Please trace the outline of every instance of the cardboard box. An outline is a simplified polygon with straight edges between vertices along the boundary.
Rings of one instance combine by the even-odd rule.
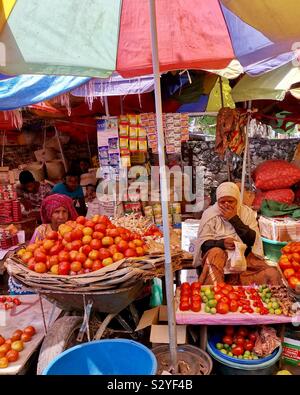
[[[167,306],[162,305],[145,311],[143,314],[135,331],[150,328],[150,341],[153,345],[160,344],[168,344],[169,342],[168,325],[162,323],[167,321]],[[177,333],[177,344],[186,344],[187,336],[186,325],[176,325]]]

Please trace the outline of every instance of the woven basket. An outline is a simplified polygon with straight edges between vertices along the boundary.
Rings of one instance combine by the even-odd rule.
[[[46,273],[40,274],[28,269],[19,259],[16,255],[7,259],[7,272],[27,287],[33,288],[37,290],[53,290],[68,292],[68,291],[85,292],[89,292],[110,289],[114,289],[130,285],[139,280],[148,280],[157,277],[164,276],[165,272],[164,267],[164,255],[155,255],[136,258],[126,258],[93,272],[74,276],[66,275],[58,275]],[[181,269],[181,253],[172,255],[172,266],[174,271]]]

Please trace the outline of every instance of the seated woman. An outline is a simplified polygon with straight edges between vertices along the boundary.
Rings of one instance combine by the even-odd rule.
[[[281,276],[277,269],[269,266],[264,259],[262,243],[256,219],[256,214],[251,208],[241,204],[240,197],[240,192],[238,186],[230,182],[224,182],[218,187],[216,192],[217,202],[212,206],[205,210],[201,219],[198,234],[194,259],[194,266],[198,266],[202,265],[202,272],[198,280],[203,284],[209,285],[224,282],[230,283],[235,285],[266,284],[278,285],[281,284]],[[227,260],[227,250],[235,250],[235,241],[244,243],[247,247],[244,254],[247,262],[247,270],[238,274],[229,274],[225,278],[224,270]]]
[[[35,241],[45,239],[47,232],[52,230],[57,231],[59,226],[69,220],[75,220],[78,216],[76,211],[74,207],[72,199],[67,196],[58,194],[53,194],[45,198],[42,202],[40,211],[41,213],[42,224],[36,228],[31,240],[30,243],[34,243]],[[17,282],[11,277],[9,277],[8,285],[11,294],[20,294],[33,293],[30,289],[26,288]]]

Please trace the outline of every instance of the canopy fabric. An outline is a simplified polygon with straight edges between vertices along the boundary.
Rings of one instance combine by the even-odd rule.
[[[221,0],[223,4],[245,22],[261,32],[271,40],[284,40],[299,41],[299,35],[300,29],[299,25],[300,13],[299,0],[253,0],[249,1],[245,0],[240,1],[232,0]]]
[[[67,92],[76,87],[87,82],[89,78],[78,77],[46,76],[23,75],[3,80],[0,80],[0,110],[10,110],[37,103],[51,98]]]
[[[263,75],[256,77],[251,77],[246,75],[236,84],[231,93],[235,102],[239,102],[249,100],[258,100],[262,99],[279,100],[279,101],[283,100],[287,92],[293,84],[300,82],[300,67],[294,67],[292,63],[289,63],[283,66]]]
[[[116,71],[126,78],[152,74],[152,63],[149,0],[87,0],[83,2],[79,0],[16,0],[14,5],[0,33],[0,41],[5,45],[5,64],[0,66],[0,72],[7,74],[46,74],[82,76],[106,78]],[[232,2],[224,0],[222,4],[217,0],[204,1],[194,0],[156,0],[156,12],[160,67],[161,72],[186,69],[205,69],[219,70],[227,67],[233,59],[237,59],[248,74],[256,75],[269,71],[290,61],[295,55],[291,48],[290,39],[296,32],[300,33],[299,23],[293,24],[293,34],[288,35],[280,29],[276,36],[264,34],[267,29],[257,23],[257,30],[244,17],[244,10],[249,9],[245,1],[240,2],[241,8],[232,8]],[[260,1],[265,4],[263,0],[251,1],[251,15],[259,16],[268,26],[272,24],[273,11],[261,6]],[[289,6],[284,15],[293,16],[294,10]],[[2,4],[14,3],[10,0],[2,0]],[[274,18],[277,18],[277,8],[275,8]]]
[[[1,32],[16,2],[16,0],[0,0],[0,32]]]
[[[143,76],[139,77],[126,79],[121,77],[120,75],[114,75],[107,79],[91,79],[88,83],[81,86],[75,89],[71,92],[73,96],[85,97],[108,96],[124,96],[128,94],[139,94],[154,91],[154,80],[152,75]]]

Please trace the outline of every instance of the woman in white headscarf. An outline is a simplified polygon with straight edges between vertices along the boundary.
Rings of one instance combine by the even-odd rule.
[[[281,284],[281,277],[277,269],[270,267],[264,260],[262,243],[256,218],[256,214],[251,208],[241,204],[239,187],[235,184],[230,182],[224,182],[218,187],[216,192],[217,202],[206,210],[204,212],[200,222],[194,258],[194,266],[202,266],[202,272],[200,276],[199,281],[204,284],[215,284],[225,281],[224,269],[228,259],[228,251],[235,249],[235,242],[244,243],[246,246],[245,255],[247,263],[247,270],[239,274],[229,274],[226,281],[235,284],[249,285],[254,283],[259,284]]]

